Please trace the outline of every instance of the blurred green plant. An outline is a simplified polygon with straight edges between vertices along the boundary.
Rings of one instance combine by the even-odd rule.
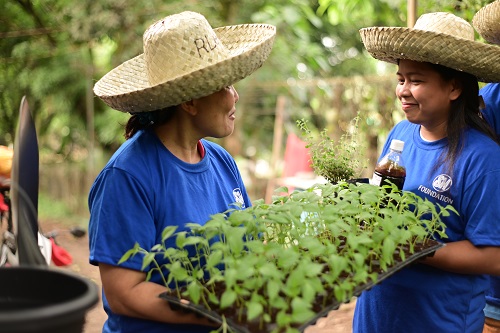
[[[317,137],[313,135],[305,120],[298,120],[297,125],[301,131],[303,137],[307,144],[306,147],[310,149],[312,165],[315,172],[329,181],[335,183],[342,181],[347,181],[353,178],[358,178],[366,167],[367,162],[358,158],[358,153],[362,147],[358,137],[358,124],[360,119],[358,115],[351,123],[352,127],[349,132],[343,133],[337,141],[331,138],[328,134],[326,129],[322,130]]]

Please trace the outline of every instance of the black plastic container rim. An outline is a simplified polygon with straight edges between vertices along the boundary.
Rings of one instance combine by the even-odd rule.
[[[20,272],[24,275],[29,276],[30,283],[34,285],[38,284],[37,275],[41,274],[57,276],[73,280],[75,282],[80,283],[85,291],[77,297],[54,304],[48,304],[37,308],[21,309],[14,311],[0,312],[0,332],[12,332],[20,331],[24,327],[28,328],[34,325],[39,330],[45,327],[54,325],[55,320],[61,323],[69,323],[80,320],[80,318],[85,319],[85,313],[98,302],[99,298],[97,285],[89,279],[58,269],[53,269],[41,266],[24,266],[22,267],[8,267],[0,268],[0,281],[5,280],[5,276],[9,274],[19,276]],[[1,289],[13,288],[12,286],[2,285]],[[0,291],[0,303],[4,297]],[[37,288],[47,288],[41,285]],[[57,284],[54,291],[57,292]]]

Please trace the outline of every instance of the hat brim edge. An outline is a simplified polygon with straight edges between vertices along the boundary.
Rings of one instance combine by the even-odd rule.
[[[106,74],[94,86],[94,94],[110,107],[119,111],[132,113],[153,111],[182,103],[194,99],[209,95],[225,87],[233,84],[248,76],[261,67],[270,54],[274,42],[276,27],[265,24],[247,24],[242,26],[257,26],[262,29],[267,30],[260,42],[252,47],[236,51],[234,56],[206,67],[153,86],[148,85],[145,75],[144,53],[139,55],[123,63]],[[119,93],[111,94],[106,93],[106,85],[114,82],[113,87],[125,80],[120,79],[119,71],[132,73],[134,67],[139,67],[142,77],[137,80],[143,82],[129,89],[126,82]],[[209,86],[205,83],[212,80],[216,75],[220,79],[217,85]],[[229,26],[221,28],[231,29],[237,26]],[[185,94],[188,90],[195,93]],[[222,76],[221,71],[225,71]]]
[[[475,14],[473,18],[472,23],[474,27],[481,36],[488,42],[495,44],[500,44],[500,1],[496,1],[483,7]]]
[[[399,59],[405,59],[438,64],[475,75],[480,82],[500,82],[500,47],[479,42],[460,38],[440,33],[399,27],[372,27],[360,29],[360,35],[367,51],[376,59],[396,64]]]

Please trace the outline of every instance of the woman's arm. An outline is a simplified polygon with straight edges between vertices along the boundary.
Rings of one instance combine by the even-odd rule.
[[[481,247],[477,247],[467,240],[447,243],[444,247],[438,249],[432,257],[427,257],[421,261],[422,263],[451,272],[465,274],[481,274],[500,275],[500,247],[487,246]]]
[[[118,314],[133,317],[167,323],[204,325],[216,327],[214,323],[205,318],[200,318],[191,313],[186,313],[182,311],[175,311],[171,309],[166,301],[157,296],[167,290],[164,286],[151,282],[146,282],[146,273],[101,263],[99,265],[100,274],[104,292],[112,311]]]

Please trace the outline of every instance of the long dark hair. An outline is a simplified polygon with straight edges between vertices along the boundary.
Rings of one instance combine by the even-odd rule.
[[[159,125],[163,124],[169,121],[173,116],[177,109],[177,106],[172,106],[149,112],[131,113],[131,116],[125,126],[125,131],[124,136],[126,140],[130,138],[141,129],[152,128]]]
[[[464,146],[464,141],[462,135],[467,128],[473,128],[483,133],[498,143],[496,135],[494,131],[481,115],[479,97],[479,86],[477,78],[470,74],[452,69],[441,65],[430,64],[441,76],[445,81],[449,82],[454,79],[457,85],[461,88],[461,94],[456,100],[452,101],[451,108],[447,124],[447,134],[448,146],[445,154],[442,155],[435,167],[436,168],[442,163],[447,166],[448,171],[451,172],[452,168],[459,156]]]

